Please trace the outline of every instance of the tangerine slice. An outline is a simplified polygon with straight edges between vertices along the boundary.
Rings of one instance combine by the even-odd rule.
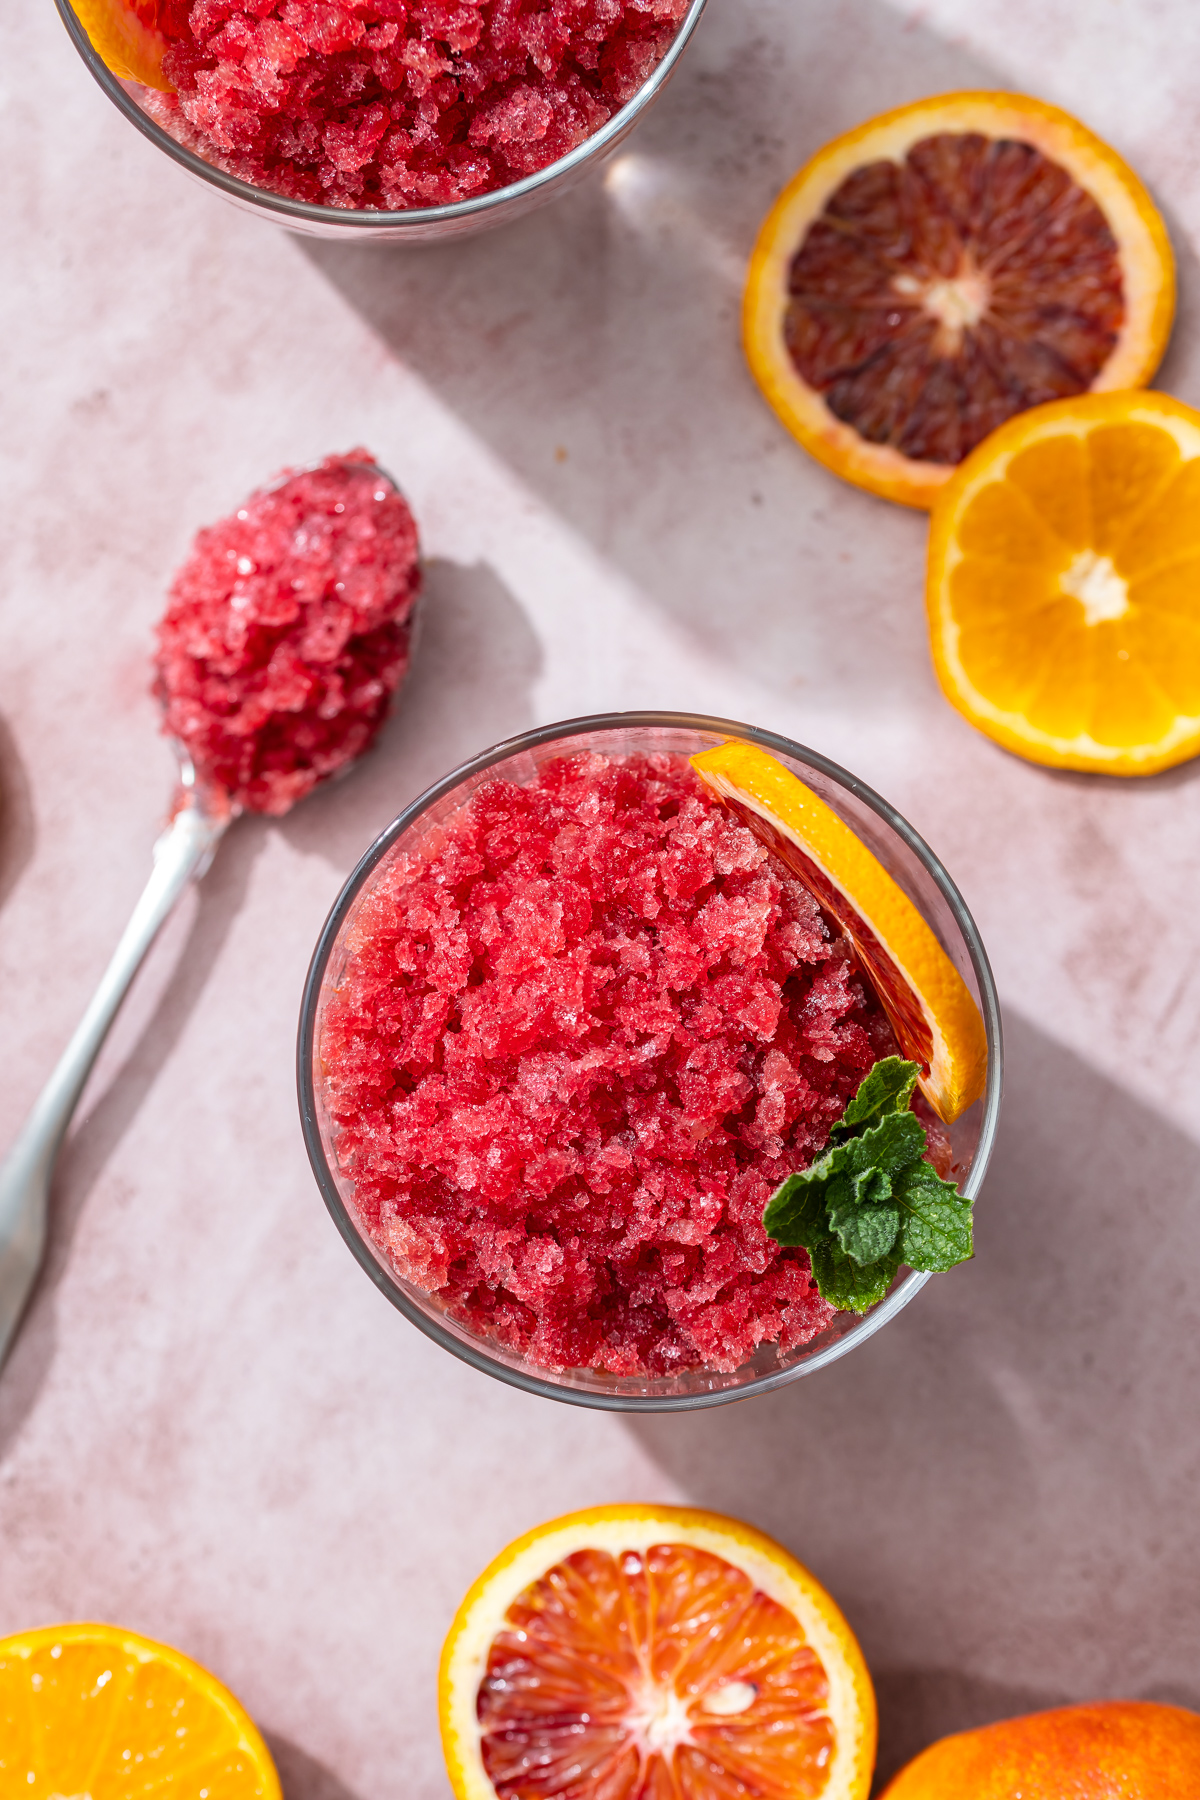
[[[163,57],[177,33],[171,30],[168,16],[172,9],[172,0],[72,0],[73,9],[97,54],[113,74],[159,91],[175,92],[174,86],[163,72]]]
[[[986,1035],[980,1011],[961,976],[923,916],[853,830],[788,768],[757,746],[731,740],[689,759],[703,780],[811,890],[847,933],[882,1003],[904,1055],[920,1064],[919,1086],[941,1119],[949,1125],[983,1094],[987,1068]]]
[[[1013,752],[1046,765],[1128,775],[1153,773],[1200,754],[1200,413],[1163,394],[1147,391],[1079,397],[1020,415],[980,446],[959,470],[933,509],[928,560],[927,602],[933,663],[947,698],[973,725]]]
[[[479,1578],[460,1607],[443,1650],[440,1684],[442,1733],[449,1775],[457,1800],[789,1800],[866,1800],[875,1750],[875,1704],[868,1671],[844,1617],[815,1579],[782,1547],[741,1522],[686,1507],[609,1506],[565,1516],[513,1543]]]
[[[1174,312],[1174,262],[1164,223],[1141,182],[1114,152],[1065,111],[1025,96],[965,91],[936,97],[881,115],[823,148],[794,178],[771,209],[752,255],[744,303],[744,342],[750,366],[767,399],[802,445],[835,472],[873,492],[916,507],[929,507],[957,465],[991,430],[1028,407],[1079,393],[1141,386],[1151,378],[1166,345]]]
[[[0,1793],[47,1800],[69,1796],[98,1800],[147,1800],[166,1794],[197,1800],[282,1800],[279,1780],[263,1740],[240,1704],[210,1673],[177,1651],[111,1625],[88,1623],[49,1627],[0,1640]]]

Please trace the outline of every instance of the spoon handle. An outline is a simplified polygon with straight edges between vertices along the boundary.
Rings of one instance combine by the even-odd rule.
[[[4,1362],[42,1262],[46,1238],[47,1204],[56,1157],[91,1069],[136,972],[160,928],[190,880],[205,873],[229,816],[211,816],[196,793],[185,791],[184,801],[154,846],[154,869],[97,989],[59,1061],[33,1107],[0,1170],[0,1367]]]

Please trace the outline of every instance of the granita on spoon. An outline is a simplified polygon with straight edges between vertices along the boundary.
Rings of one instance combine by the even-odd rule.
[[[164,729],[185,748],[205,785],[226,791],[237,808],[278,815],[363,753],[379,731],[408,662],[412,610],[420,587],[417,530],[404,498],[361,448],[256,491],[235,514],[200,532],[171,585],[168,606],[158,628],[155,688],[164,710]]]
[[[143,90],[143,103],[166,129],[208,161],[254,185],[300,200],[344,208],[394,210],[449,204],[504,187],[561,158],[597,132],[643,85],[666,52],[688,8],[684,0],[273,0],[159,0],[153,89]]]
[[[784,1179],[813,1162],[869,1070],[898,1049],[891,1026],[851,944],[808,889],[676,754],[613,755],[584,750],[552,759],[524,786],[493,776],[417,848],[385,860],[345,931],[346,963],[325,1001],[318,1041],[319,1086],[360,1224],[401,1275],[438,1296],[456,1318],[550,1370],[597,1367],[616,1375],[667,1375],[698,1366],[733,1371],[767,1341],[787,1350],[810,1339],[835,1316],[815,1287],[806,1250],[774,1243],[763,1229],[764,1208]]]

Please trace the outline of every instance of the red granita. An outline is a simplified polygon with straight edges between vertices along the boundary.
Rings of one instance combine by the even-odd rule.
[[[165,127],[204,157],[244,180],[299,200],[341,207],[392,210],[452,203],[508,185],[556,160],[589,138],[642,86],[670,46],[689,0],[195,0],[189,8],[178,0],[163,26],[176,40],[167,51],[163,69],[176,94],[143,93],[144,104]]]
[[[402,1275],[439,1296],[456,1317],[550,1370],[591,1366],[621,1375],[663,1375],[698,1366],[732,1371],[766,1341],[787,1349],[807,1341],[835,1315],[812,1285],[806,1251],[780,1248],[762,1230],[763,1207],[781,1179],[811,1161],[872,1063],[896,1051],[890,1028],[849,947],[808,892],[674,755],[611,757],[584,751],[550,761],[528,787],[493,778],[419,851],[394,857],[367,892],[345,938],[349,957],[320,1024],[321,1087],[361,1224]]]
[[[164,705],[164,729],[183,744],[205,782],[227,789],[235,805],[277,815],[366,750],[379,729],[408,662],[411,612],[420,584],[416,528],[407,504],[366,450],[356,449],[254,494],[236,514],[200,532],[171,586],[168,607],[159,627],[155,690]]]

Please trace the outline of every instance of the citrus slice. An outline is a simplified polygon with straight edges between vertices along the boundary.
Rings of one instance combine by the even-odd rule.
[[[1151,1702],[1105,1701],[1060,1708],[1008,1720],[944,1738],[921,1753],[886,1789],[884,1800],[1045,1800],[1180,1800],[1200,1793],[1200,1716],[1183,1708]]]
[[[457,1800],[852,1800],[869,1792],[876,1740],[875,1702],[868,1671],[845,1618],[810,1573],[780,1546],[741,1522],[695,1509],[629,1505],[602,1507],[561,1517],[514,1542],[485,1570],[464,1599],[445,1642],[440,1671],[440,1716],[449,1777]]]
[[[947,697],[976,727],[1025,758],[1054,766],[1129,775],[1153,773],[1200,753],[1200,414],[1159,392],[1086,396],[1040,408],[1013,420],[972,453],[939,499],[931,524],[926,598],[935,668]]]
[[[280,1784],[265,1744],[241,1705],[211,1674],[175,1650],[110,1625],[86,1623],[39,1629],[0,1640],[0,1794],[28,1796],[30,1800],[135,1800],[171,1795],[183,1800],[281,1800]]]
[[[174,86],[163,74],[163,57],[172,40],[164,26],[169,0],[72,0],[72,7],[97,54],[114,75],[160,91],[175,92]]]
[[[1150,380],[1167,342],[1174,310],[1174,263],[1164,223],[1139,180],[1113,151],[1070,115],[1042,102],[1010,93],[964,92],[929,98],[880,116],[824,147],[793,179],[767,216],[752,256],[744,303],[744,340],[750,366],[766,397],[799,442],[835,472],[879,495],[927,508],[958,463],[988,432],[1027,407],[1083,392],[1137,387]]]
[[[983,1094],[987,1067],[986,1037],[980,1011],[961,976],[923,916],[853,830],[788,768],[757,746],[731,740],[690,758],[698,774],[805,884],[845,930],[880,999],[904,1054],[922,1066],[918,1084],[941,1119],[949,1125]]]

